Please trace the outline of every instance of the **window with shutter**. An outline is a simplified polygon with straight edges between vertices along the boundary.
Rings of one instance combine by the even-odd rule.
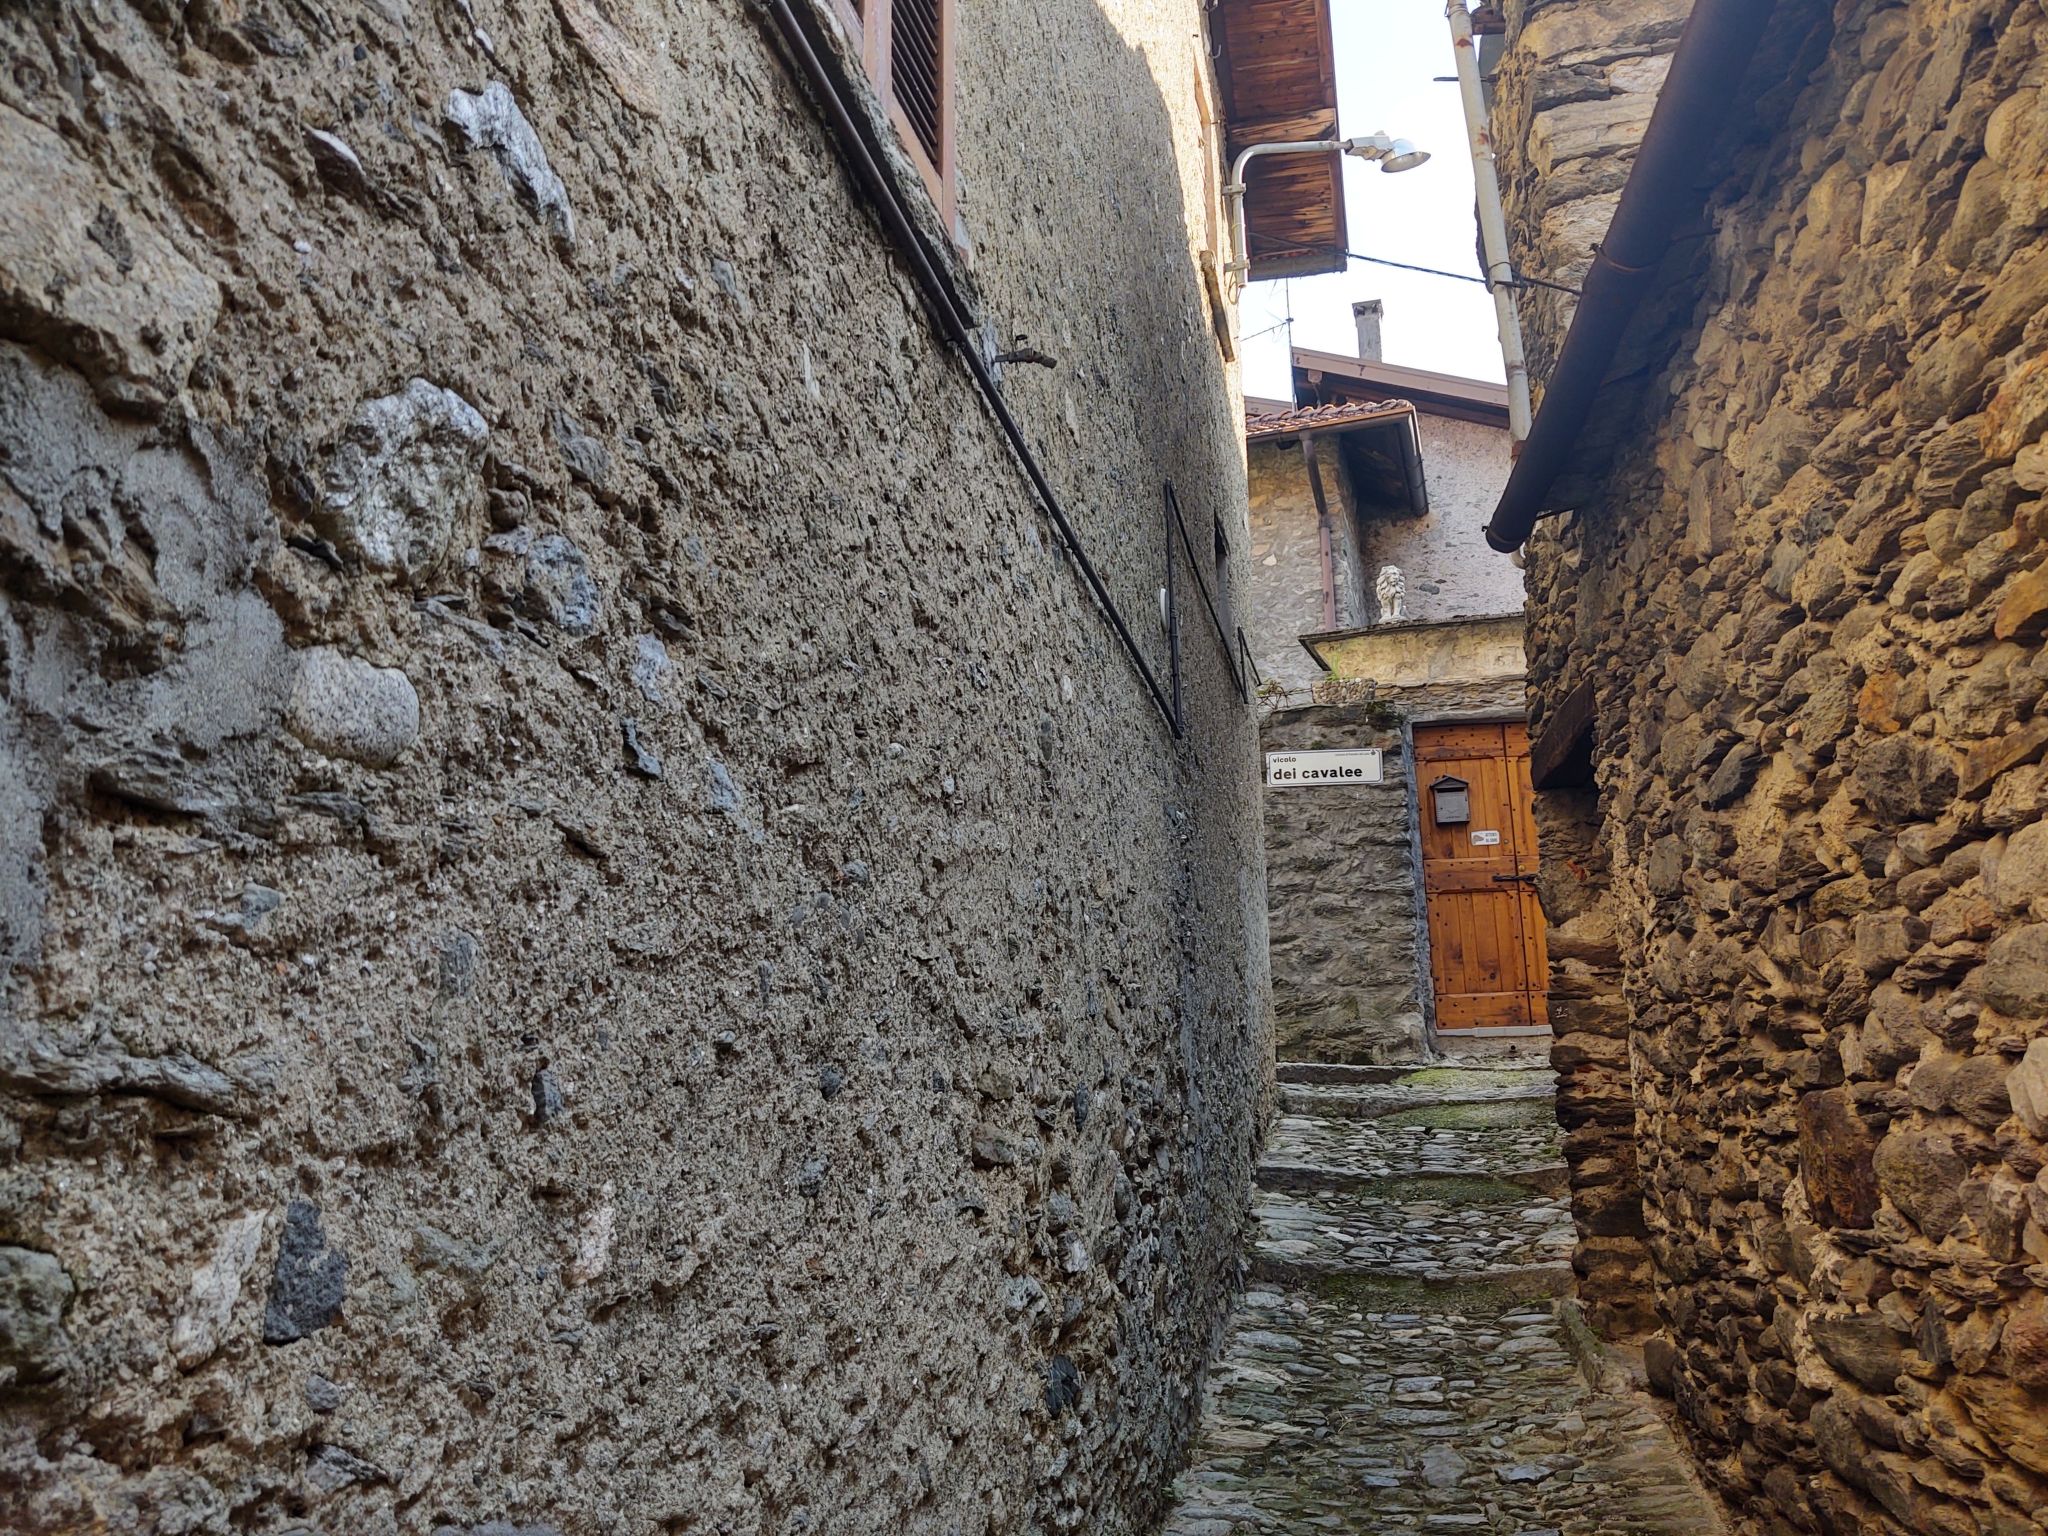
[[[913,162],[917,165],[944,222],[950,226],[953,212],[953,32],[956,0],[836,0],[839,12],[859,42],[863,66],[875,84]]]
[[[894,98],[907,120],[915,141],[935,167],[942,159],[942,113],[943,29],[946,19],[942,0],[894,0],[891,21],[891,78]]]

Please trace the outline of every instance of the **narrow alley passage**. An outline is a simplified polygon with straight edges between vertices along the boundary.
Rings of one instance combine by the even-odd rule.
[[[1487,1532],[1508,1536],[1712,1536],[1723,1528],[1650,1401],[1580,1325],[1570,1297],[1572,1235],[1548,1068],[1469,1063],[1425,1068],[1282,1065],[1282,1109],[1260,1165],[1250,1284],[1207,1386],[1203,1424],[1165,1536],[1291,1536],[1295,1533]]]

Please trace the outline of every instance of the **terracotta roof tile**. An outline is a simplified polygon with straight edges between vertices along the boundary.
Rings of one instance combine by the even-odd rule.
[[[1247,414],[1245,431],[1248,441],[1297,435],[1305,431],[1343,428],[1414,415],[1415,408],[1409,401],[1397,400],[1337,403],[1297,408],[1277,413]]]

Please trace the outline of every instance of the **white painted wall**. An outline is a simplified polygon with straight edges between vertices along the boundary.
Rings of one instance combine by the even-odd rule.
[[[1373,516],[1364,520],[1361,542],[1363,585],[1369,595],[1380,565],[1399,565],[1406,578],[1405,619],[1418,622],[1522,612],[1522,572],[1486,545],[1483,532],[1512,468],[1507,429],[1424,414],[1417,418],[1431,510],[1424,518]],[[1369,619],[1379,620],[1375,604]]]

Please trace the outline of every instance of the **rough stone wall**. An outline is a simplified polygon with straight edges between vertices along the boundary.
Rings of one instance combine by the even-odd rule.
[[[1611,219],[1693,0],[1507,0],[1508,36],[1490,91],[1490,120],[1509,225],[1511,252],[1517,270],[1570,287],[1578,286]],[[1519,294],[1532,382],[1540,393],[1568,328],[1576,301],[1552,289],[1526,288]]]
[[[1597,796],[1588,790],[1539,792],[1535,805],[1540,855],[1538,895],[1545,914],[1552,1066],[1557,1075],[1557,1108],[1577,1236],[1573,1257],[1579,1303],[1591,1327],[1609,1339],[1633,1339],[1656,1329],[1655,1292],[1635,1140],[1636,1118],[1631,1079],[1630,1026],[1617,913]]]
[[[1261,677],[1291,692],[1304,691],[1323,674],[1298,637],[1323,630],[1323,583],[1317,512],[1302,449],[1297,440],[1255,442],[1247,445],[1251,571],[1249,609],[1244,625]],[[1325,437],[1316,446],[1331,520],[1338,628],[1366,623],[1369,614],[1349,517],[1345,509],[1344,480],[1335,442]]]
[[[1265,751],[1381,747],[1384,781],[1333,788],[1267,789],[1265,795],[1269,918],[1277,1044],[1281,1059],[1344,1062],[1412,1059],[1422,1054],[1424,1034],[1417,932],[1410,767],[1400,728],[1377,709],[1357,704],[1276,709],[1263,720],[1262,745]]]
[[[1486,547],[1482,529],[1507,480],[1510,467],[1508,431],[1479,423],[1424,414],[1417,417],[1430,510],[1420,518],[1370,515],[1361,521],[1360,560],[1368,588],[1381,565],[1392,564],[1403,570],[1405,583],[1404,615],[1409,622],[1422,622],[1519,612],[1523,602],[1521,573]]]
[[[1570,286],[1581,282],[1621,195],[1693,0],[1509,0],[1507,45],[1492,83],[1490,114],[1514,259],[1519,269]],[[1539,796],[1538,819],[1546,866],[1540,889],[1550,933],[1553,1061],[1580,1242],[1575,1258],[1581,1302],[1594,1325],[1612,1337],[1631,1337],[1654,1326],[1643,1226],[1625,1006],[1615,935],[1631,920],[1613,889],[1594,802],[1577,796]],[[1550,288],[1525,288],[1519,297],[1532,378],[1538,398],[1575,313],[1575,300]],[[1532,696],[1532,741],[1554,699]]]
[[[2023,1533],[2048,1531],[2048,913],[2047,718],[2048,544],[2048,14],[2035,0],[1857,0],[1784,13],[1824,30],[1825,54],[1791,100],[1789,130],[1721,193],[1703,299],[1652,397],[1671,410],[1617,467],[1598,502],[1543,526],[1529,548],[1531,708],[1538,731],[1582,677],[1597,685],[1597,790],[1544,797],[1545,901],[1558,923],[1599,1019],[1559,1040],[1620,1067],[1623,1007],[1659,1336],[1648,1354],[1716,1485],[1765,1531]]]
[[[108,3],[12,9],[0,24],[0,154],[11,192],[0,257],[0,1525],[12,1531],[1126,1531],[1155,1514],[1229,1290],[1270,1056],[1253,726],[1210,635],[1189,626],[1190,747],[1175,749],[747,3]],[[1143,616],[1162,577],[1160,481],[1172,477],[1193,527],[1242,526],[1240,418],[1189,252],[1202,231],[1199,14],[1189,0],[996,0],[960,12],[962,211],[986,320],[1058,355],[1060,368],[1012,370],[1007,390],[1125,610]]]

